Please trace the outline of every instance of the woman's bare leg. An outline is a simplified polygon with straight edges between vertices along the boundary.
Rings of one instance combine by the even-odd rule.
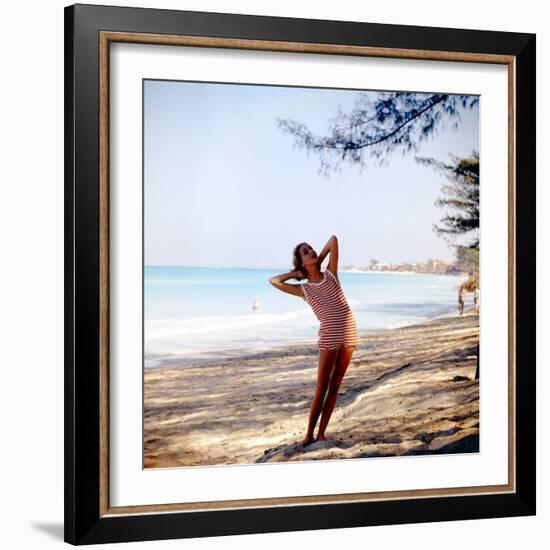
[[[322,409],[331,374],[339,350],[320,350],[319,357],[319,362],[316,388],[312,402],[310,411],[306,435],[301,444],[305,446],[313,441],[313,435],[316,424]]]
[[[333,371],[329,383],[327,394],[322,409],[322,414],[317,438],[316,441],[325,440],[325,431],[335,406],[338,395],[338,392],[355,348],[349,347],[347,348],[341,348],[336,359]]]

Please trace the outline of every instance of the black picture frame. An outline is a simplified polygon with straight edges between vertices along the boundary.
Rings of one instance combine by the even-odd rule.
[[[240,15],[84,5],[65,7],[65,447],[65,541],[75,545],[239,534],[337,528],[360,526],[535,515],[535,348],[535,135],[535,86],[536,38],[533,34]],[[100,216],[101,206],[100,181],[100,35],[102,31],[168,36],[212,37],[226,39],[377,48],[415,52],[443,52],[507,57],[514,72],[514,161],[512,177],[515,181],[513,233],[515,246],[513,310],[515,351],[513,422],[515,426],[514,488],[506,493],[422,497],[335,503],[317,503],[146,513],[113,514],[101,493],[101,465],[107,451],[101,445],[102,380],[100,375],[101,351],[101,267],[102,258]]]

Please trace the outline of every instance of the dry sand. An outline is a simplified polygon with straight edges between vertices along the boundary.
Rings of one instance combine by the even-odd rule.
[[[357,347],[341,387],[336,407],[326,433],[327,441],[314,443],[304,448],[297,443],[303,438],[316,381],[318,351],[316,346],[289,346],[276,350],[196,365],[172,366],[146,370],[144,384],[144,464],[146,468],[348,458],[443,453],[474,452],[479,451],[479,384],[475,377],[479,338],[478,316],[471,312],[408,327],[360,335]]]

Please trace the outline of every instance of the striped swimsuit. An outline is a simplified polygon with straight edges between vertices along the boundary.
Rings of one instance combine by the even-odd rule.
[[[357,333],[356,322],[339,283],[330,271],[326,270],[322,281],[318,283],[304,283],[302,286],[306,300],[311,306],[320,323],[318,346],[321,349],[337,349],[343,347],[355,347],[357,343]]]

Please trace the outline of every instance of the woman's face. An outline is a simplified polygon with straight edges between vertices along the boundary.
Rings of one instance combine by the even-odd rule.
[[[318,258],[317,254],[313,248],[308,244],[304,243],[299,250],[302,261],[302,264],[306,267],[313,265],[318,263]]]

